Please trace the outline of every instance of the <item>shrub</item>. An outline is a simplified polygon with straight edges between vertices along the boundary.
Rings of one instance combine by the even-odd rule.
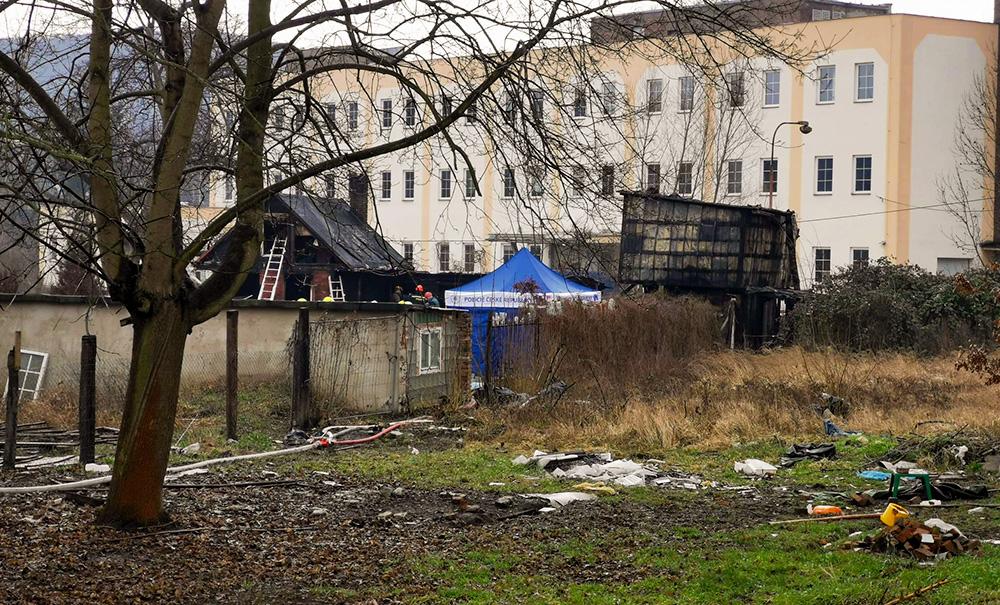
[[[908,350],[924,354],[933,354],[951,350],[972,343],[989,342],[993,323],[1000,315],[1000,306],[992,294],[1000,283],[1000,274],[991,268],[970,271],[957,278],[932,274],[916,266],[891,264],[886,258],[873,263],[842,270],[816,286],[793,310],[792,319],[797,340],[805,346],[831,346],[853,351]]]

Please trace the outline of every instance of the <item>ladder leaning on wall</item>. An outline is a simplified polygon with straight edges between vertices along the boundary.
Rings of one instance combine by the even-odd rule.
[[[258,297],[259,300],[274,300],[282,271],[286,245],[287,241],[286,238],[275,238],[269,253],[266,256],[265,269],[261,280],[261,284]]]
[[[340,274],[336,274],[328,277],[330,298],[336,302],[344,302],[346,298],[342,280]]]

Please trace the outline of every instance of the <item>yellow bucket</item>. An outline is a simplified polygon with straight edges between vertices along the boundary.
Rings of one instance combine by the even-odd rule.
[[[887,526],[891,527],[894,526],[899,519],[910,516],[910,513],[903,507],[894,503],[889,503],[887,507],[880,517],[881,522]]]

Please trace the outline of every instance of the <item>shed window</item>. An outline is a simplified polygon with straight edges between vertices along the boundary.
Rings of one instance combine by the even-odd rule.
[[[440,372],[442,368],[441,350],[442,332],[442,328],[433,328],[429,329],[421,330],[420,335],[419,365],[421,374],[427,374]]]

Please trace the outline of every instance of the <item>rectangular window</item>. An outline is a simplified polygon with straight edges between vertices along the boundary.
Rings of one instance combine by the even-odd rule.
[[[740,71],[726,74],[726,79],[728,92],[729,106],[732,108],[738,108],[744,106],[745,98],[744,73]]]
[[[336,103],[326,103],[324,106],[326,113],[326,117],[328,124],[332,125],[336,123]]]
[[[604,116],[609,117],[613,116],[616,111],[616,106],[617,92],[614,84],[609,82],[603,84],[602,104],[602,108]]]
[[[833,157],[816,157],[816,193],[821,194],[825,194],[832,193],[833,189]]]
[[[742,194],[742,189],[743,165],[742,160],[729,160],[727,163],[727,195],[738,195]]]
[[[274,109],[274,125],[276,129],[283,129],[285,125],[286,117],[286,111],[284,106],[280,105]]]
[[[529,195],[532,197],[540,197],[544,191],[544,172],[542,168],[538,167],[533,167],[529,169]]]
[[[572,173],[568,180],[566,189],[570,197],[581,197],[585,194],[586,170],[581,166],[576,166],[572,168]]]
[[[663,81],[660,79],[651,79],[647,81],[647,113],[652,114],[660,113],[662,109]]]
[[[678,164],[677,179],[677,193],[681,195],[693,195],[693,163],[683,161]]]
[[[411,99],[408,99],[404,107],[404,124],[407,126],[415,126],[417,119],[417,106],[415,100]]]
[[[868,265],[869,261],[869,248],[852,248],[852,265],[855,267],[863,267]]]
[[[533,119],[537,122],[542,122],[544,115],[544,92],[538,89],[534,89],[529,92],[530,108]]]
[[[780,70],[767,70],[764,74],[764,101],[763,105],[766,107],[774,107],[780,105],[780,77],[781,73]]]
[[[472,169],[466,169],[465,174],[465,182],[464,186],[466,198],[475,198],[477,195],[477,183],[475,173]]]
[[[504,264],[509,261],[516,255],[517,249],[516,244],[512,243],[505,243],[503,246],[503,253],[502,255]]]
[[[415,196],[415,172],[411,170],[403,171],[403,200],[413,200]]]
[[[359,105],[357,101],[351,101],[347,103],[347,121],[348,129],[352,131],[358,129],[359,123]]]
[[[442,242],[437,245],[438,257],[438,265],[439,271],[444,272],[450,271],[450,245],[446,242]]]
[[[830,248],[820,248],[818,247],[814,249],[814,281],[818,283],[823,281],[829,277],[831,273],[831,252]]]
[[[21,366],[18,376],[18,390],[20,399],[24,401],[36,399],[41,388],[47,367],[49,355],[46,353],[21,349]],[[5,385],[3,394],[5,396],[9,387],[9,383]]]
[[[601,193],[605,196],[611,196],[615,194],[615,174],[613,165],[604,165],[601,169]]]
[[[868,155],[854,156],[854,168],[855,172],[854,181],[854,193],[870,193],[872,189],[872,158],[869,154]]]
[[[812,18],[814,21],[827,20],[831,20],[831,11],[828,9],[812,9]]]
[[[822,104],[834,103],[835,99],[835,90],[836,70],[835,66],[829,65],[819,67],[818,74],[817,90],[818,96],[817,103]]]
[[[235,179],[233,175],[226,174],[224,181],[224,197],[225,201],[231,201],[234,199],[235,191]]]
[[[440,188],[439,197],[442,199],[449,199],[452,195],[452,171],[449,169],[442,169],[440,172]]]
[[[874,100],[874,63],[857,63],[855,67],[856,75],[856,89],[855,100],[859,102],[866,102]]]
[[[475,122],[477,114],[477,105],[474,100],[467,108],[465,113],[466,123],[471,123]]]
[[[769,194],[777,193],[778,187],[778,159],[762,159],[762,193]]]
[[[428,374],[440,372],[442,368],[441,355],[442,328],[433,328],[431,329],[423,329],[420,333],[420,344],[419,365],[421,374]]]
[[[514,170],[508,166],[504,171],[503,176],[503,198],[514,198],[516,194],[516,183]]]
[[[403,255],[405,263],[410,267],[413,267],[414,259],[414,243],[403,243]]]
[[[475,245],[467,243],[464,245],[463,268],[464,272],[469,273],[475,272],[476,266],[476,262]]]
[[[442,117],[446,117],[452,113],[453,109],[453,101],[451,96],[445,95],[441,95],[441,113]]]
[[[532,244],[528,246],[530,251],[537,259],[542,260],[542,246],[539,244]]]
[[[392,175],[391,171],[382,171],[381,176],[380,198],[383,200],[388,200],[391,198],[392,180]]]
[[[971,259],[967,258],[959,258],[937,257],[937,273],[952,276],[965,272],[971,267]]]
[[[660,163],[647,163],[645,166],[645,177],[646,191],[654,193],[660,193]]]
[[[392,127],[393,117],[392,109],[393,101],[390,99],[383,99],[381,103],[382,108],[381,113],[381,124],[382,128],[387,129]]]
[[[680,102],[679,108],[681,112],[688,112],[693,110],[694,106],[695,80],[693,76],[685,76],[680,78],[679,84]]]
[[[504,101],[502,112],[503,114],[503,118],[507,123],[512,124],[516,121],[516,104],[513,96],[508,95]]]
[[[574,93],[573,113],[574,117],[585,117],[587,114],[587,100],[586,91],[581,88],[577,88]]]
[[[332,199],[336,198],[336,181],[333,175],[326,175],[324,178],[326,191],[325,191],[327,199]]]

